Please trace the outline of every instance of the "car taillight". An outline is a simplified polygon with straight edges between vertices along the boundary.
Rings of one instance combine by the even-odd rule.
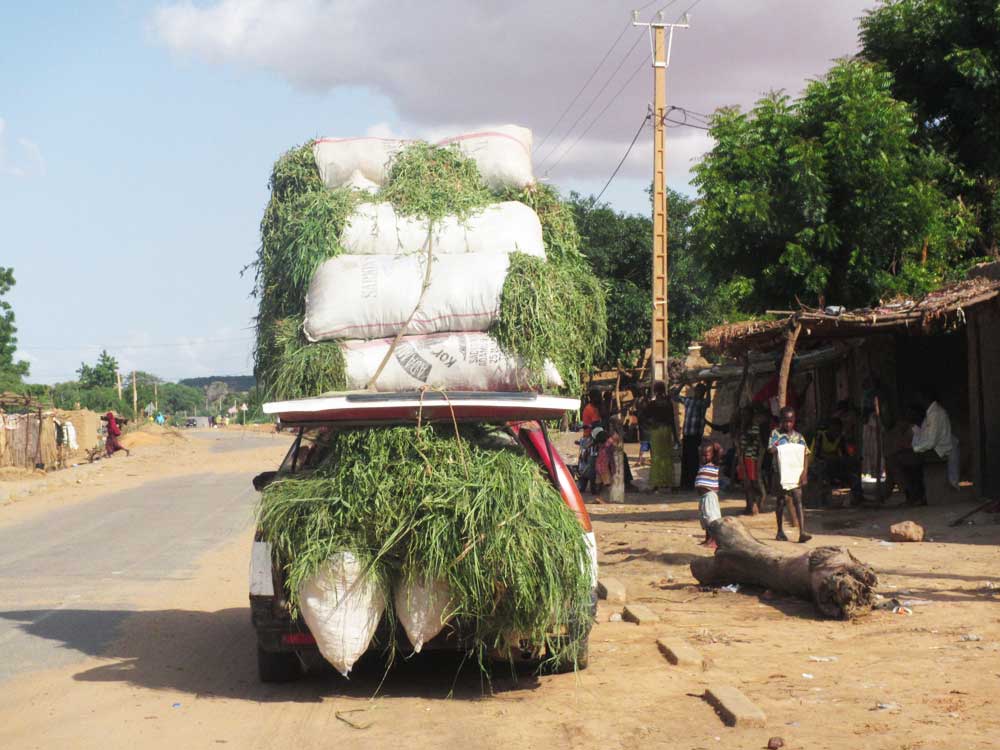
[[[285,645],[313,645],[316,643],[315,639],[311,634],[298,632],[300,633],[287,633],[282,635],[282,643]]]

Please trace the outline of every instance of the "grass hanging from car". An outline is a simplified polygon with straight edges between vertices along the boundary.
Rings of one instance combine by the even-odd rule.
[[[259,526],[285,566],[289,600],[296,607],[299,588],[332,553],[349,549],[386,584],[414,577],[446,580],[451,594],[450,613],[473,633],[479,657],[493,649],[510,656],[509,636],[515,634],[547,649],[550,658],[569,665],[580,657],[590,621],[590,561],[580,524],[537,464],[508,436],[479,427],[463,427],[458,439],[451,424],[442,426],[371,428],[332,433],[320,462],[295,476],[280,478],[264,491],[258,511]]]

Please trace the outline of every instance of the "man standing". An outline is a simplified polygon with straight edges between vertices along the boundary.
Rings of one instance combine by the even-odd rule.
[[[698,383],[694,389],[694,395],[680,396],[676,390],[673,395],[673,399],[685,407],[685,411],[683,423],[681,489],[692,489],[699,466],[699,448],[703,438],[706,419],[706,413],[711,401],[707,386],[703,383]]]
[[[927,506],[926,489],[923,476],[923,469],[926,464],[946,462],[952,450],[951,428],[949,416],[944,408],[940,405],[936,392],[930,391],[920,397],[920,407],[925,409],[923,419],[919,426],[914,424],[911,445],[896,453],[893,458],[898,471],[895,475],[901,476],[906,496],[906,505]]]

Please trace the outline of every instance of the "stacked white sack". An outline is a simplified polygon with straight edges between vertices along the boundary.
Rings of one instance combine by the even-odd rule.
[[[508,265],[508,254],[433,255],[429,286],[423,291],[428,256],[421,254],[407,255],[341,255],[325,261],[315,272],[306,297],[304,328],[307,339],[311,342],[340,339],[373,339],[396,335],[405,327],[408,334],[426,334],[442,332],[487,331],[497,316]]]
[[[512,391],[525,390],[532,386],[530,372],[519,358],[507,356],[492,337],[485,333],[452,333],[426,336],[403,336],[376,381],[375,390],[381,392],[412,391],[425,386],[454,391]],[[346,364],[347,390],[359,390],[367,387],[395,339],[381,339],[373,341],[340,341]],[[554,365],[546,360],[541,388],[562,388],[563,382]]]
[[[398,619],[402,625],[416,653],[420,652],[424,644],[433,639],[443,629],[451,600],[450,589],[445,581],[421,581],[412,580],[397,585],[394,596],[395,610]]]
[[[347,253],[358,255],[390,255],[417,251],[427,246],[429,229],[433,228],[431,239],[433,252],[439,254],[520,252],[545,259],[545,252],[541,222],[532,208],[520,202],[504,202],[488,206],[474,213],[463,221],[451,215],[433,223],[426,219],[398,215],[391,203],[361,203],[348,218],[340,238],[340,244]]]
[[[365,575],[363,566],[351,552],[344,551],[332,555],[318,570],[315,575],[301,585],[299,593],[299,607],[307,626],[314,637],[320,652],[342,675],[347,676],[356,661],[367,650],[385,609],[385,597],[375,582]]]
[[[529,129],[513,125],[506,125],[474,133],[463,134],[440,141],[438,145],[454,144],[465,154],[474,160],[483,179],[491,189],[498,190],[508,187],[523,189],[534,182],[531,159],[532,135]],[[313,144],[313,154],[321,179],[326,186],[333,189],[350,186],[368,189],[370,182],[379,187],[385,183],[392,158],[411,141],[371,137],[352,138],[320,138]]]

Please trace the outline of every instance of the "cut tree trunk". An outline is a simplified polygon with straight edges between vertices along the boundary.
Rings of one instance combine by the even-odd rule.
[[[691,563],[692,574],[701,584],[714,586],[735,583],[759,586],[812,601],[825,617],[848,619],[867,613],[873,607],[877,577],[872,568],[856,559],[847,549],[840,547],[819,547],[794,555],[786,555],[756,540],[739,521],[733,518],[725,518],[712,524],[711,529],[718,547],[713,557],[698,558]]]

